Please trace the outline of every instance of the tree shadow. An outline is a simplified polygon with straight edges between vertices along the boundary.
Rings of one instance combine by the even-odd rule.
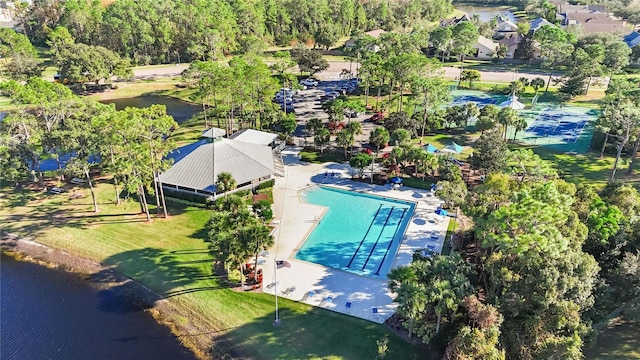
[[[278,313],[279,325],[274,325],[275,312],[271,312],[248,323],[214,337],[214,340],[227,355],[236,358],[288,359],[293,358],[320,358],[375,359],[377,354],[376,341],[388,335],[390,339],[387,357],[393,359],[417,359],[420,353],[412,346],[380,325],[352,317],[342,315],[322,308],[302,309],[298,307],[280,308]]]
[[[95,283],[118,283],[118,285],[102,291],[100,295],[101,300],[98,306],[102,311],[113,312],[117,313],[135,311],[153,307],[158,300],[196,292],[222,289],[215,277],[210,272],[210,267],[206,264],[211,262],[209,254],[200,252],[176,254],[165,250],[147,247],[116,254],[105,259],[102,264],[106,268],[88,278]]]

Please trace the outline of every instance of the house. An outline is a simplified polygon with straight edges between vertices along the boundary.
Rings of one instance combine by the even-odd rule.
[[[518,30],[518,26],[514,23],[506,19],[500,19],[500,20],[494,29],[494,32],[498,33],[513,32],[517,32]]]
[[[13,20],[12,16],[13,4],[10,3],[6,1],[0,1],[0,22],[9,22]]]
[[[640,45],[640,32],[636,31],[632,31],[632,32],[624,37],[623,40],[630,48]]]
[[[272,134],[253,130],[249,131],[242,131],[234,138],[223,138],[210,131],[205,132],[202,140],[182,147],[169,154],[168,158],[174,161],[173,166],[161,174],[159,178],[164,188],[174,191],[186,192],[201,195],[206,197],[217,194],[216,184],[217,176],[223,172],[231,173],[237,184],[236,190],[250,189],[278,174],[277,166],[281,161],[280,154],[275,152],[269,145],[277,138],[277,134]]]
[[[386,31],[385,31],[381,29],[377,29],[366,32],[365,32],[361,35],[360,36],[364,35],[365,36],[369,36],[375,39],[379,39]],[[359,36],[355,36],[354,36],[345,42],[344,48],[349,48],[355,45],[356,42]],[[369,48],[369,50],[374,52],[378,52],[380,49],[378,45],[373,45],[373,46]]]
[[[471,18],[466,14],[465,14],[458,18],[448,19],[444,19],[440,21],[440,25],[441,27],[454,26],[462,22],[471,21]]]
[[[498,48],[498,44],[493,41],[492,40],[480,35],[477,40],[473,47],[476,51],[474,57],[478,59],[492,59],[495,55]]]
[[[556,26],[542,17],[540,17],[530,21],[530,27],[529,31],[530,33],[534,33],[536,31],[541,27],[547,25],[552,26]]]
[[[519,44],[524,38],[524,36],[517,34],[513,35],[513,34],[498,41],[498,45],[502,47],[503,45],[507,50],[505,56],[506,59],[515,59],[515,52]]]
[[[574,26],[579,26],[585,35],[600,33],[622,33],[627,31],[627,29],[622,21],[616,20],[612,18],[607,14],[605,14],[595,11],[589,12],[563,13],[564,18],[562,24],[567,27]]]
[[[276,141],[278,138],[278,134],[270,133],[256,130],[252,129],[243,129],[231,135],[229,138],[234,140],[271,147],[271,148],[275,148],[277,144]]]

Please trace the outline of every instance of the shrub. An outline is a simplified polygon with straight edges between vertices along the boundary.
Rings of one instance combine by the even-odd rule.
[[[264,182],[257,185],[255,188],[256,193],[260,193],[260,190],[269,189],[274,187],[275,185],[275,179],[271,179],[269,180]]]
[[[421,189],[430,190],[432,185],[432,183],[428,181],[424,181],[416,178],[411,177],[409,178],[403,178],[403,184],[406,186],[414,188]]]

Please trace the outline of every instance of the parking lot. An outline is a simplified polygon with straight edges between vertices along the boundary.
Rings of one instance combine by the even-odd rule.
[[[327,113],[322,109],[321,96],[336,89],[340,86],[341,81],[333,81],[319,81],[318,86],[301,90],[293,96],[293,101],[298,127],[292,136],[294,137],[294,141],[299,145],[304,145],[305,137],[307,145],[313,144],[313,139],[310,133],[306,132],[305,126],[307,121],[313,118],[320,118],[326,125],[329,122]],[[356,136],[356,143],[368,142],[369,134],[374,128],[374,124],[364,121],[372,115],[370,114],[364,114],[350,119],[345,117],[343,122],[356,121],[362,123],[363,134]],[[332,136],[331,146],[336,146]]]

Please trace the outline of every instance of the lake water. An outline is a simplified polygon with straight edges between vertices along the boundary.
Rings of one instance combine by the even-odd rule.
[[[62,359],[66,360],[83,359],[196,359],[189,351],[180,345],[177,339],[167,328],[156,323],[152,317],[121,296],[114,295],[111,291],[99,290],[77,276],[60,270],[52,270],[30,263],[20,262],[3,255],[0,259],[0,300],[2,305],[0,309],[0,360],[25,359]]]
[[[467,13],[470,17],[474,14],[478,14],[482,22],[487,22],[494,18],[498,16],[502,16],[506,18],[511,22],[518,23],[519,20],[512,13],[507,6],[484,6],[476,5],[458,4],[454,4],[455,8],[462,11]]]
[[[110,104],[115,104],[117,110],[121,110],[127,107],[137,107],[141,108],[145,107],[149,107],[155,104],[162,104],[166,106],[168,114],[172,116],[179,124],[190,119],[196,114],[202,110],[201,106],[194,105],[174,98],[161,96],[141,96],[139,97],[104,100],[101,103]]]

